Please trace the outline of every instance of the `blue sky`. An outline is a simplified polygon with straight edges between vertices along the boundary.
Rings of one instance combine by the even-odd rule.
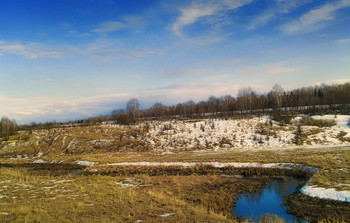
[[[238,88],[250,86],[259,93],[268,92],[276,82],[286,90],[312,85],[350,82],[350,0],[318,1],[306,0],[219,0],[215,1],[193,0],[162,1],[158,0],[147,1],[119,0],[2,0],[0,10],[0,115],[16,119],[19,123],[71,120],[109,113],[111,110],[124,107],[127,100],[133,97],[140,99],[143,109],[157,102],[169,105],[187,101],[191,99],[195,101],[206,100],[210,95],[219,96],[229,94],[236,96]]]

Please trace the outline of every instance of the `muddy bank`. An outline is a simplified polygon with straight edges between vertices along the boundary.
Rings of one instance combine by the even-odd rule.
[[[219,168],[209,165],[198,165],[192,168],[188,168],[181,166],[100,166],[97,168],[92,168],[86,169],[85,173],[90,174],[112,175],[119,176],[123,176],[139,174],[145,174],[150,176],[165,175],[171,176],[178,175],[186,176],[189,175],[239,175],[243,177],[252,176],[291,176],[303,178],[309,178],[312,174],[312,172],[303,170],[302,168],[286,169],[278,168],[266,168],[258,167],[254,168],[250,167],[243,167],[239,168],[235,167],[225,167]]]
[[[270,179],[265,177],[253,178],[248,178],[250,177],[240,179],[224,177],[216,175],[196,175],[180,176],[182,175],[174,176],[163,175],[153,176],[146,176],[142,175],[146,184],[150,184],[151,186],[140,187],[138,190],[148,193],[157,192],[161,192],[165,195],[178,198],[194,205],[198,205],[204,207],[208,212],[213,212],[225,215],[228,219],[243,220],[243,218],[236,218],[236,217],[232,210],[238,198],[238,195],[242,193],[247,193],[256,191],[265,186],[269,183]]]
[[[286,212],[296,216],[304,219],[311,222],[318,222],[322,220],[328,220],[325,222],[350,222],[350,203],[348,202],[333,201],[333,200],[315,198],[305,195],[298,191],[284,198],[284,202],[283,205],[290,207]]]
[[[57,176],[64,175],[68,174],[75,175],[83,171],[86,167],[74,164],[67,164],[60,163],[62,164],[52,163],[19,163],[15,164],[7,163],[0,163],[0,168],[14,168],[18,169],[21,168],[26,170],[35,175],[42,175]]]

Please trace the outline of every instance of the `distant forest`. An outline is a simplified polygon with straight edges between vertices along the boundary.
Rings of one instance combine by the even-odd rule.
[[[140,110],[140,103],[138,99],[134,98],[129,100],[125,109],[120,109],[112,111],[110,115],[102,115],[86,119],[60,123],[52,122],[39,124],[35,123],[20,126],[19,129],[29,129],[50,128],[68,125],[86,125],[104,122],[111,121],[121,124],[131,124],[141,119],[159,119],[182,118],[219,117],[226,117],[244,114],[271,114],[274,118],[278,118],[295,113],[320,114],[324,114],[329,112],[346,114],[350,114],[350,82],[343,84],[326,85],[305,87],[286,92],[279,84],[275,84],[269,93],[259,93],[250,87],[244,87],[239,89],[236,97],[229,95],[218,97],[211,96],[205,101],[201,101],[197,103],[191,100],[175,105],[167,106],[159,102],[147,109]],[[2,128],[0,126],[0,137],[5,135],[5,126],[4,121]],[[13,119],[12,123],[16,123]]]
[[[275,84],[269,93],[259,93],[250,87],[244,87],[238,90],[237,98],[230,95],[218,97],[211,96],[205,101],[201,101],[197,103],[191,100],[171,106],[166,106],[159,102],[157,102],[151,107],[147,109],[139,110],[139,101],[135,98],[130,100],[127,104],[126,109],[121,109],[112,111],[111,115],[103,115],[85,120],[81,122],[89,122],[116,121],[122,124],[126,124],[134,122],[138,118],[142,118],[147,119],[152,118],[161,119],[159,118],[185,117],[192,118],[206,116],[213,116],[217,117],[241,114],[257,114],[261,113],[268,114],[281,115],[292,112],[297,113],[307,113],[320,114],[329,112],[350,113],[350,82],[344,84],[315,86],[305,87],[286,92],[279,84]]]
[[[151,117],[179,115],[186,115],[212,113],[242,111],[250,111],[275,108],[275,109],[284,108],[289,108],[297,110],[301,107],[306,106],[313,107],[317,105],[327,105],[331,107],[337,105],[348,105],[350,102],[350,83],[339,85],[326,85],[302,88],[290,91],[284,91],[280,85],[276,84],[269,93],[262,94],[258,93],[249,87],[239,89],[238,93],[236,98],[230,95],[218,97],[210,96],[207,101],[201,101],[197,103],[190,100],[184,103],[180,103],[174,106],[164,106],[160,103],[155,103],[151,108],[140,111],[140,117]]]

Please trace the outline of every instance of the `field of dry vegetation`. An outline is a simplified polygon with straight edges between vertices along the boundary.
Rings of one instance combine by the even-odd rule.
[[[133,125],[125,126],[108,123],[90,126],[76,127],[63,126],[58,128],[19,132],[8,140],[0,142],[0,221],[5,222],[75,222],[79,221],[104,222],[230,222],[242,221],[232,214],[233,203],[238,194],[254,190],[268,183],[264,178],[243,178],[225,177],[225,175],[298,175],[306,177],[311,174],[300,169],[286,170],[259,168],[233,168],[219,169],[201,165],[191,169],[179,166],[167,167],[157,167],[117,166],[112,164],[124,162],[155,162],[196,163],[211,162],[226,163],[230,162],[247,163],[285,163],[320,168],[308,184],[326,188],[334,188],[338,191],[350,191],[350,167],[350,134],[346,126],[339,124],[341,119],[349,118],[340,116],[324,119],[305,117],[296,117],[290,124],[282,124],[264,117],[256,117],[229,119],[180,120],[166,121],[147,121]],[[284,221],[275,216],[264,216],[266,221]],[[346,206],[344,216],[350,213],[350,207]],[[341,215],[338,221],[347,221]],[[335,216],[320,216],[324,218],[331,218]]]

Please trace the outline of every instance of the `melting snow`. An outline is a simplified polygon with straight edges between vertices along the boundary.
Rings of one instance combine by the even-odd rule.
[[[49,163],[47,161],[40,159],[36,160],[32,162],[38,164],[45,163]]]
[[[151,185],[146,185],[142,184],[140,179],[132,178],[126,178],[126,179],[119,182],[116,182],[116,184],[121,186],[123,188],[137,188],[145,186],[149,186]]]
[[[337,122],[337,126],[340,127],[341,130],[347,133],[346,137],[347,136],[350,136],[350,125],[349,127],[348,122],[350,119],[350,115],[326,115],[322,116],[312,116],[312,118],[317,119],[324,119],[329,120],[333,119]]]
[[[158,216],[162,217],[166,217],[176,214],[174,213],[166,213]]]
[[[229,167],[242,168],[246,167],[249,168],[259,168],[257,167],[266,168],[282,168],[286,169],[288,168],[292,168],[296,166],[295,164],[287,163],[269,163],[265,164],[255,163],[248,163],[232,162],[228,163],[212,162],[124,162],[122,163],[107,163],[107,165],[122,166],[180,166],[189,168],[194,167],[200,165],[210,165],[217,168]]]
[[[340,201],[350,202],[350,191],[337,191],[333,188],[326,189],[321,187],[305,185],[300,189],[301,193],[305,194],[312,197],[316,197],[324,199],[328,199]]]
[[[134,126],[134,128],[144,129],[146,125],[151,127],[144,140],[152,145],[157,150],[161,151],[162,156],[175,149],[191,148],[204,150],[205,149],[215,150],[222,149],[257,149],[270,148],[272,149],[297,147],[294,142],[296,127],[291,125],[281,127],[277,122],[271,120],[267,117],[258,117],[250,119],[230,120],[211,119],[199,120],[191,122],[181,121],[154,121],[148,122]],[[343,131],[350,135],[350,129],[347,123],[350,116],[345,116],[339,115],[335,118],[333,114],[329,116],[312,116],[316,119],[320,118],[336,119],[338,125],[330,127],[325,127],[321,128],[315,127],[303,126],[303,129],[310,130],[311,132],[308,138],[304,143],[303,147],[308,146],[341,145],[349,145],[349,142],[339,140],[338,134]],[[301,119],[297,117],[293,120]],[[272,127],[274,131],[269,131]],[[315,130],[313,134],[312,130]]]
[[[78,165],[91,167],[92,166],[96,163],[92,162],[86,161],[76,161],[76,162]]]

